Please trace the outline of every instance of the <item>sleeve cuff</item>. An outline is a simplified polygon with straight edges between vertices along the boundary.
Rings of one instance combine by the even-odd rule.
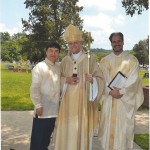
[[[106,87],[105,92],[108,96],[110,94],[108,93],[112,90],[110,88]]]
[[[124,95],[126,93],[125,88],[121,88],[123,89],[119,90],[119,93]]]

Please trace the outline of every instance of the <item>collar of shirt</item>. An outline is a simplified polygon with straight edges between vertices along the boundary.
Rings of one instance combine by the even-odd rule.
[[[121,57],[124,53],[124,51],[122,51],[119,55],[115,55],[112,51],[112,54],[116,57]]]
[[[72,54],[71,57],[75,60],[77,60],[82,54],[83,53],[81,49],[80,52],[76,54]]]
[[[45,61],[47,64],[52,66],[56,64],[52,62],[46,58],[45,57]]]

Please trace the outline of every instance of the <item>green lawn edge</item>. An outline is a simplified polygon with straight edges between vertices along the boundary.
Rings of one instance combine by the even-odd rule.
[[[144,150],[149,150],[149,134],[135,134],[134,138],[134,142],[138,145]]]

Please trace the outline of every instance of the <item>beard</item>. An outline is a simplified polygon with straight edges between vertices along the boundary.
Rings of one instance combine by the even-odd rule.
[[[113,49],[114,52],[122,52],[123,51],[123,47],[120,45],[116,45],[118,46],[114,46]]]

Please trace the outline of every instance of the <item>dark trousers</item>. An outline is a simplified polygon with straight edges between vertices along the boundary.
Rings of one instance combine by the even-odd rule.
[[[50,143],[50,137],[54,129],[55,123],[56,118],[39,118],[35,117],[37,118],[33,118],[33,123],[31,137],[30,150],[48,150],[48,147]]]

